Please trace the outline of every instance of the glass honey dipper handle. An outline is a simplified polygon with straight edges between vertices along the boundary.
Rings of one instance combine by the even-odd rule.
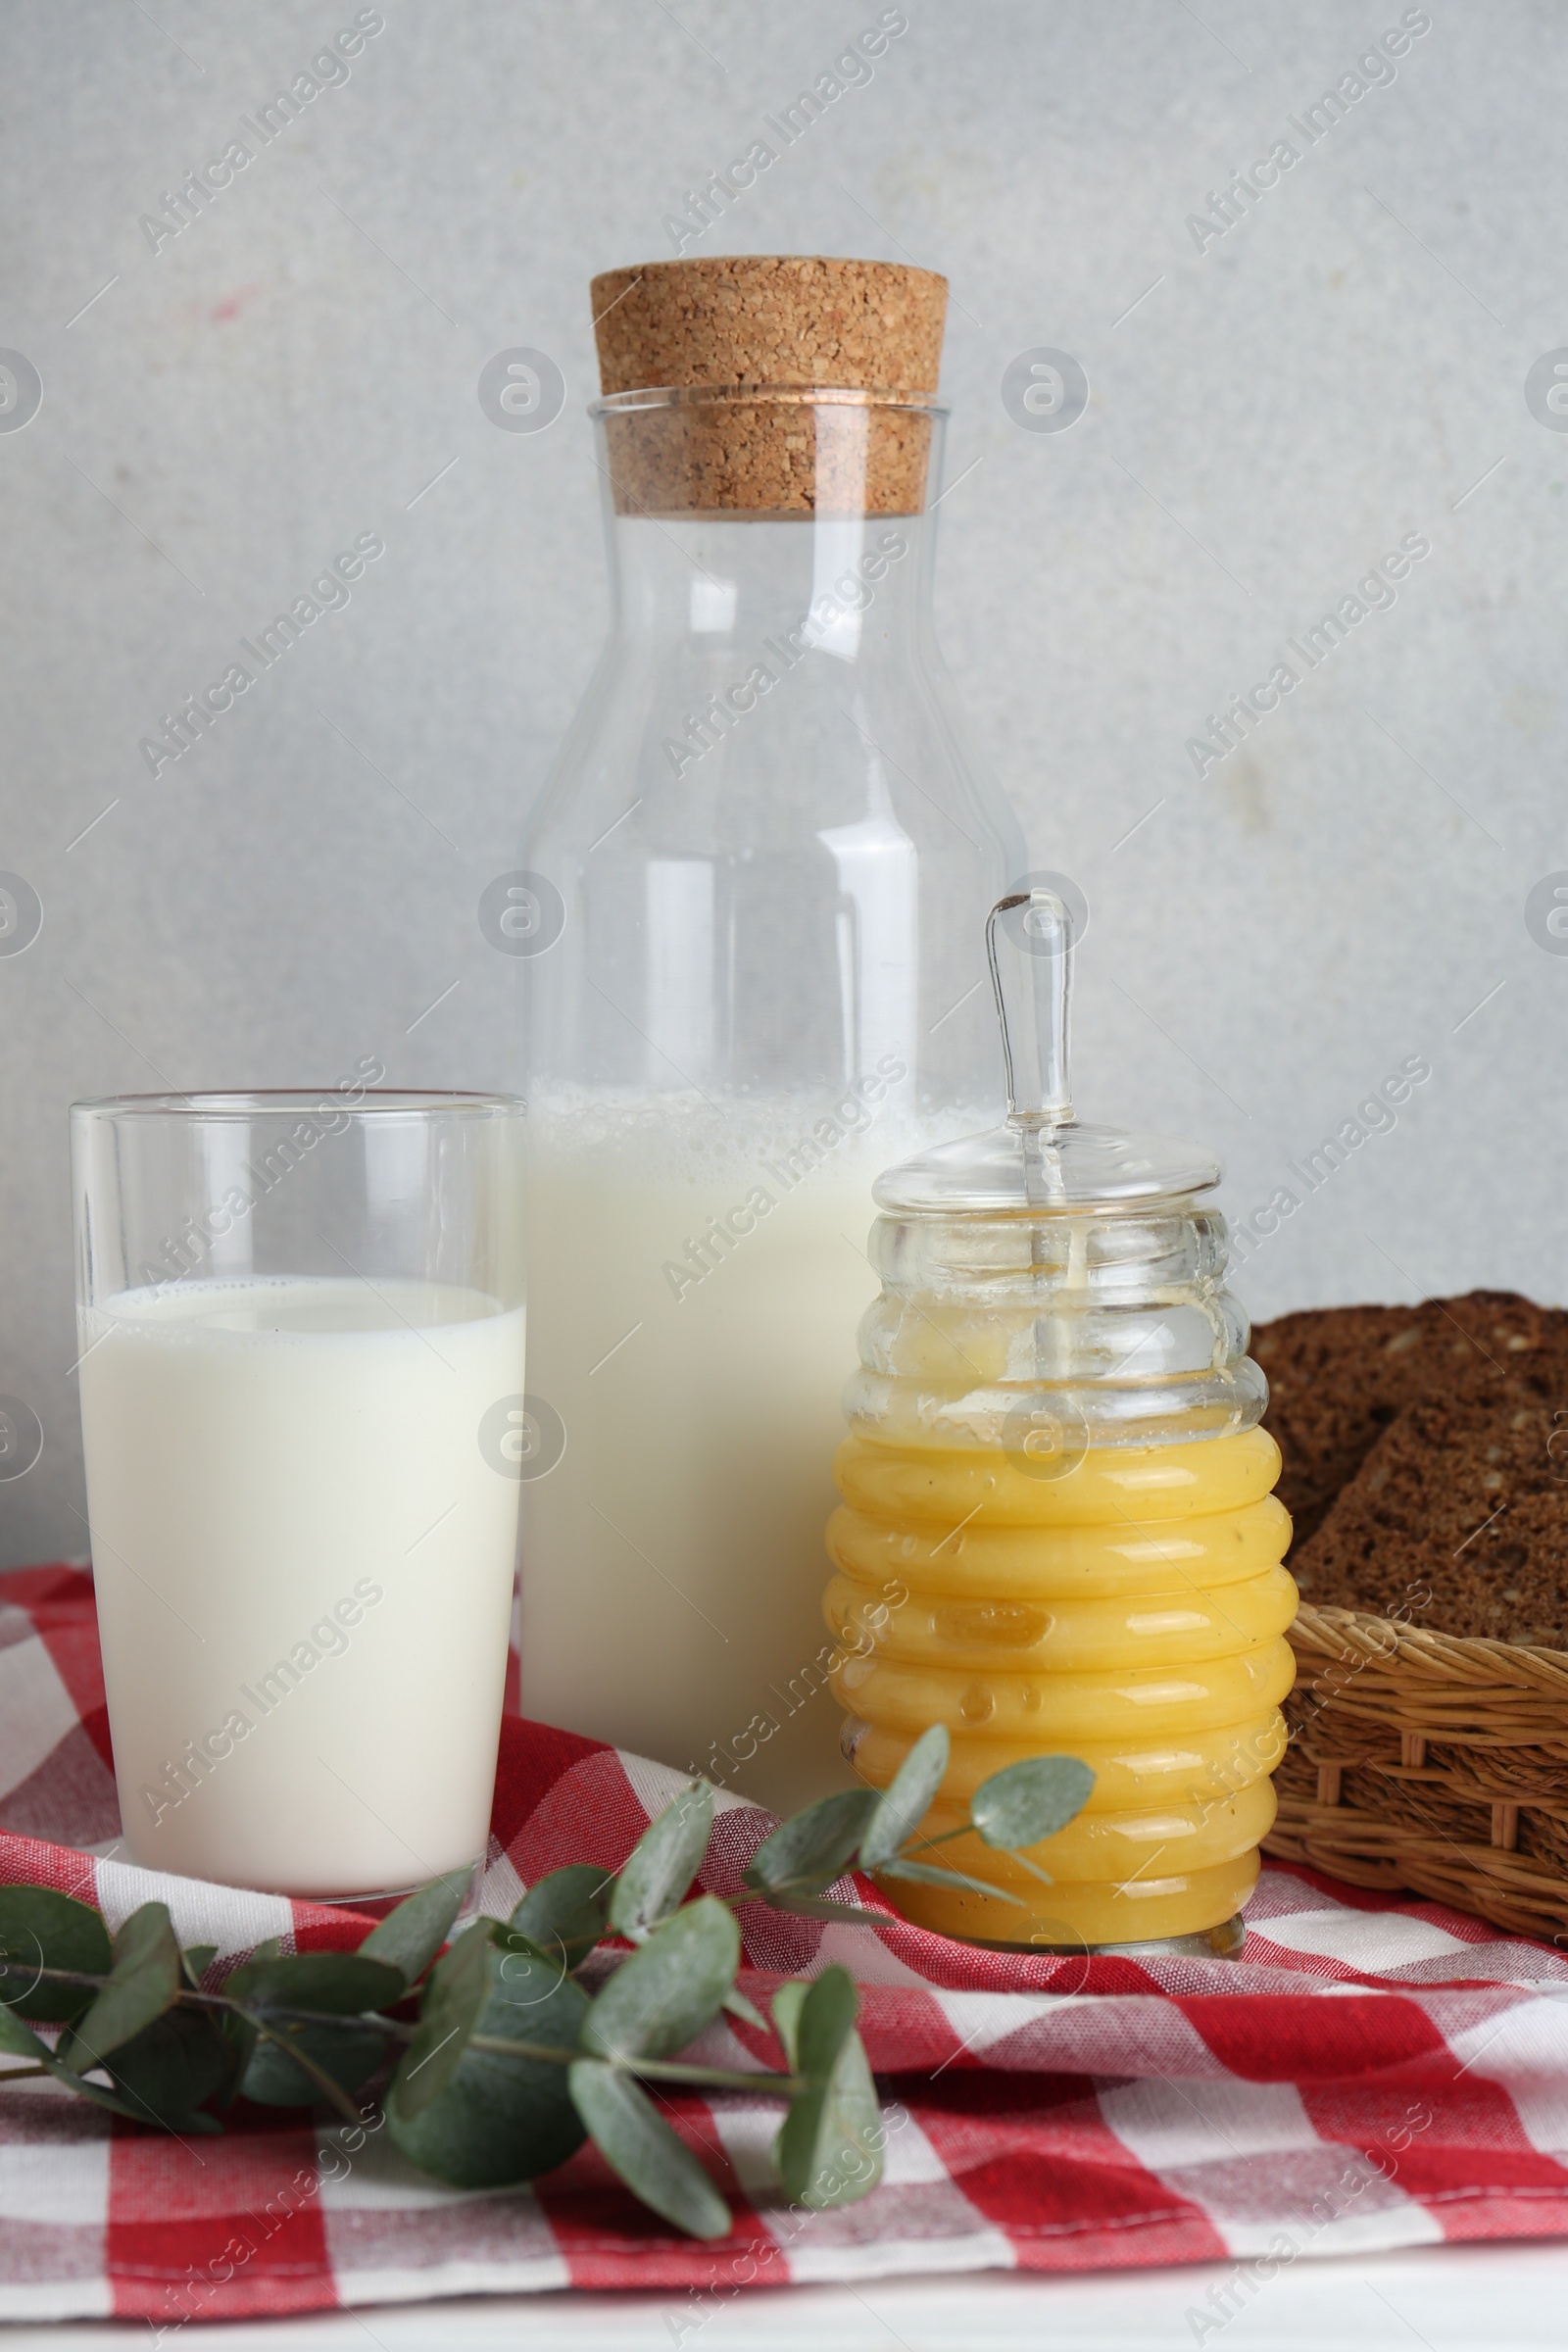
[[[1023,1152],[1026,1196],[1031,1204],[1062,1200],[1064,1189],[1059,1159],[1053,1146],[1057,1131],[1073,1125],[1069,1062],[1069,1012],[1073,937],[1072,914],[1063,900],[1052,890],[1037,886],[1000,900],[991,909],[986,928],[987,956],[998,1009],[1008,1105],[1008,1125],[1018,1133]]]

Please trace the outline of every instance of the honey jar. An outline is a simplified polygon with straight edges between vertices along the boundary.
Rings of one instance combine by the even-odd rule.
[[[1291,1522],[1273,1494],[1281,1456],[1261,1426],[1267,1383],[1247,1355],[1248,1322],[1224,1288],[1226,1225],[1207,1200],[1221,1169],[1200,1146],[1078,1121],[1069,1099],[1067,1043],[1073,923],[1061,898],[1037,888],[1002,900],[987,922],[987,947],[1002,1026],[1009,1113],[1002,1127],[922,1152],[880,1177],[869,1253],[883,1288],[862,1320],[826,1545],[835,1568],[823,1611],[840,1644],[835,1676],[846,1754],[865,1782],[884,1788],[927,1725],[948,1727],[951,1763],[922,1834],[936,1838],[965,1821],[968,1795],[993,1772],[1028,1756],[1074,1754],[1096,1775],[1085,1810],[1022,1857],[991,1850],[970,1831],[931,1857],[998,1889],[994,1895],[888,1879],[885,1892],[911,1921],[968,1940],[1010,1947],[1235,1949],[1275,1804],[1269,1776],[1283,1754],[1296,1587],[1283,1565]]]

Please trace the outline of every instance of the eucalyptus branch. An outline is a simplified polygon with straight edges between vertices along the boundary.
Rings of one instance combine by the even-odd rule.
[[[165,1905],[145,1904],[111,1938],[98,1912],[48,1887],[0,1886],[0,1978],[25,1986],[0,2003],[1,2082],[52,2079],[113,2112],[183,2134],[218,2132],[231,2100],[294,2108],[319,2101],[351,2128],[367,2121],[366,2088],[394,2048],[398,2056],[382,2101],[389,2137],[416,2168],[459,2188],[501,2187],[555,2169],[590,2136],[624,2184],[674,2227],[709,2239],[728,2232],[732,2217],[708,2173],[667,2122],[653,2093],[683,2088],[761,2093],[788,2103],[773,2154],[786,2193],[806,2207],[843,2204],[867,2193],[880,2178],[882,2130],[875,2088],[856,2025],[859,1995],[842,1966],[778,1984],[766,2019],[738,1988],[740,1915],[748,1905],[881,1929],[886,1917],[828,1893],[851,1871],[946,1887],[1017,1906],[1017,1893],[926,1859],[935,1848],[970,1834],[1051,1883],[1030,1852],[1075,1817],[1093,1788],[1093,1774],[1070,1757],[1034,1758],[992,1776],[970,1798],[967,1822],[926,1837],[919,1834],[948,1772],[949,1735],[938,1726],[915,1740],[889,1788],[842,1792],[780,1824],[758,1849],[734,1892],[685,1898],[707,1860],[715,1791],[694,1782],[650,1827],[617,1874],[584,1863],[555,1871],[524,1893],[508,1922],[475,1918],[448,1944],[468,1876],[464,1871],[416,1891],[376,1926],[356,1953],[284,1953],[265,1943],[211,1994],[197,1981],[216,1955],[210,1945],[181,1953]],[[698,2065],[681,2056],[724,2011],[779,2041],[788,2071],[745,2071]],[[614,1938],[632,1948],[590,1993],[576,1972]],[[52,2050],[29,2020],[63,2029]],[[387,2013],[416,2000],[417,2021]]]
[[[715,2069],[643,2057],[605,2060],[622,2072],[651,2081],[794,2097],[807,2085],[799,2075]],[[556,2048],[525,2041],[475,2034],[469,2037],[468,2047],[542,2062],[572,2065],[584,2055],[580,2049]]]

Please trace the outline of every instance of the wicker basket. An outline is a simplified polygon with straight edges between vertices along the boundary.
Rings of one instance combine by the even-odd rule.
[[[1424,1893],[1512,1931],[1568,1943],[1568,1652],[1439,1634],[1363,1612],[1303,1604],[1289,1635],[1298,1659],[1298,1683],[1284,1706],[1292,1739],[1275,1778],[1280,1813],[1264,1849],[1362,1886]]]

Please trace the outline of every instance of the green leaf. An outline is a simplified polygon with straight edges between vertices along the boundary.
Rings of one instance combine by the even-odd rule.
[[[637,1943],[678,1907],[700,1867],[708,1847],[713,1816],[714,1792],[710,1785],[699,1780],[683,1790],[649,1827],[618,1875],[609,1906],[609,1925],[618,1934]]]
[[[760,2031],[767,2032],[767,2021],[753,2002],[737,1989],[733,1988],[725,1997],[722,2006],[724,2012],[735,2017]]]
[[[147,2118],[105,2087],[87,2082],[58,2060],[43,2041],[25,2025],[11,2006],[0,2004],[0,2054],[24,2059],[44,2066],[49,2073],[71,2089],[94,2103],[130,2120],[145,2122]]]
[[[197,2112],[208,2099],[228,2086],[234,2067],[234,2052],[211,2012],[193,2006],[169,2008],[130,2039],[117,2046],[107,2065],[115,2087],[128,2109],[144,2122],[153,2121],[182,2133],[212,2133],[220,2129],[214,2119]]]
[[[564,2162],[581,2145],[586,2130],[570,2097],[566,2065],[473,2048],[465,2034],[461,2057],[449,2073],[439,2055],[426,2071],[444,2070],[440,2092],[412,2105],[408,2094],[425,2082],[409,2068],[419,2047],[413,2043],[386,2098],[387,2125],[393,2141],[413,2164],[449,2184],[470,2190],[497,2187],[532,2178]],[[503,2038],[527,2040],[552,2048],[574,2049],[589,2005],[586,1993],[558,1962],[527,1949],[519,1938],[503,1948],[468,1930],[437,1967],[436,1976],[461,1954],[463,1972],[482,1967],[478,2023],[466,2029]],[[468,1996],[450,1992],[440,1997],[463,2026]]]
[[[800,2071],[808,2078],[807,2086],[792,2102],[775,2144],[775,2157],[785,2188],[794,2200],[815,2210],[852,2202],[868,2193],[881,2177],[883,2133],[875,2087],[855,2024],[859,2001],[853,1982],[842,1968],[831,1967],[807,1987],[795,2027]]]
[[[719,2011],[734,1982],[740,1956],[740,1933],[730,1909],[713,1896],[705,1896],[665,1921],[610,1978],[594,2000],[580,2038],[584,2051],[603,2058],[663,2057],[684,2048]]]
[[[896,1878],[930,1886],[954,1887],[1023,1907],[1022,1898],[995,1885],[945,1867],[902,1858],[882,1866],[879,1876]]]
[[[831,1965],[807,1984],[797,2022],[798,2070],[809,2081],[824,2082],[830,2077],[846,2038],[854,2030],[858,2010],[858,1996],[853,1980],[842,1966]]]
[[[393,2104],[408,2124],[436,2099],[454,2076],[490,1994],[493,1922],[482,1918],[471,1923],[433,1969],[425,1990],[416,2036],[408,2045],[389,2088],[388,2112]]]
[[[807,2208],[823,2209],[853,2202],[868,2194],[881,2179],[883,2133],[875,2087],[858,2034],[853,2032],[845,2042],[827,2084],[807,2086],[792,2103],[775,2144],[775,2161],[788,2193]]]
[[[673,2226],[700,2239],[715,2239],[730,2233],[731,2212],[705,2169],[637,2082],[608,2064],[580,2059],[569,2070],[569,2090],[578,2113],[608,2164],[640,2200]]]
[[[84,2013],[94,1998],[93,1986],[62,1984],[38,1979],[41,1967],[76,1971],[89,1976],[108,1976],[112,1965],[110,1937],[99,1912],[54,1889],[38,1886],[10,1886],[0,1888],[0,2002],[21,2016],[52,2022],[67,2022]]]
[[[970,1801],[970,1818],[983,1840],[994,1848],[1012,1850],[1032,1846],[1055,1834],[1082,1810],[1095,1785],[1095,1773],[1078,1759],[1061,1755],[1028,1759],[1001,1770],[982,1784]]]
[[[28,2060],[34,2063],[47,2063],[52,2055],[48,2047],[21,2018],[16,2005],[0,2003],[0,2054]]]
[[[890,1859],[902,1844],[917,1831],[937,1793],[949,1762],[951,1742],[947,1728],[939,1724],[931,1726],[911,1746],[892,1784],[883,1794],[859,1843],[860,1862],[869,1870]]]
[[[617,1886],[613,1876],[591,1864],[570,1865],[542,1878],[520,1897],[509,1924],[543,1953],[556,1953],[572,1970],[605,1938],[612,1894]]]
[[[181,1958],[184,1981],[190,1989],[199,1990],[202,1977],[218,1955],[219,1947],[215,1943],[182,1948]]]
[[[113,1939],[111,1977],[85,2013],[61,2040],[57,2055],[77,2072],[86,2072],[143,2032],[176,2002],[182,1987],[181,1960],[167,1905],[150,1901],[129,1917]]]
[[[246,1962],[229,1974],[222,1988],[225,1996],[258,2010],[296,2009],[353,2015],[397,2004],[407,1988],[401,1969],[385,1960],[366,1956],[363,1950],[352,1954],[330,1952],[296,1954]]]
[[[761,1844],[744,1874],[744,1884],[770,1894],[800,1890],[817,1894],[843,1875],[858,1850],[863,1835],[883,1802],[875,1790],[851,1790],[829,1796],[781,1824]]]
[[[792,1978],[784,1981],[775,1991],[771,2004],[772,2025],[785,2051],[790,2072],[798,2072],[798,2041],[800,2013],[809,1987],[805,1980]]]
[[[270,2034],[281,2039],[254,2035],[239,2086],[242,2096],[264,2105],[310,2106],[321,2099],[320,2087],[289,2054],[289,2048],[297,2046],[348,2093],[358,2089],[374,2073],[384,2054],[387,2037],[375,2029],[347,2018],[340,2026],[292,2023],[282,2019],[270,2019]]]
[[[359,1956],[390,1964],[399,1970],[408,1985],[416,1983],[441,1948],[467,1892],[471,1872],[463,1869],[438,1878],[410,1895],[377,1925],[359,1949]]]
[[[228,2083],[217,2101],[220,2110],[226,2109],[243,2087],[250,2061],[260,2037],[254,2022],[236,2011],[214,2012],[230,2052],[232,2068]]]

